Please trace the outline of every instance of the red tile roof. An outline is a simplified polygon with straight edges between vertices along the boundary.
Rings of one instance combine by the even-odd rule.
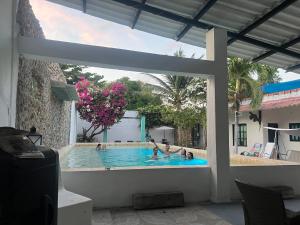
[[[275,99],[271,100],[263,101],[260,107],[260,110],[268,110],[282,108],[300,105],[300,96],[296,96],[298,97],[289,97],[281,99]],[[241,105],[240,107],[240,111],[243,112],[251,111],[251,108],[249,104],[245,105]]]

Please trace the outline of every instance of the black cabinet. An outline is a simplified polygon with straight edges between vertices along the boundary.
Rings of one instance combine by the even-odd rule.
[[[0,137],[0,225],[57,225],[57,209],[58,187],[58,156],[57,152],[42,146],[34,146],[20,136]]]

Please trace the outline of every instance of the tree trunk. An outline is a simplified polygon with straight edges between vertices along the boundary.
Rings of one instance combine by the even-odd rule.
[[[203,140],[204,138],[203,143],[203,148],[206,149],[207,149],[207,131],[206,127],[203,127]]]
[[[236,80],[235,93],[234,97],[235,109],[235,132],[234,130],[235,138],[234,137],[235,144],[234,142],[235,150],[235,154],[238,154],[238,142],[239,126],[239,113],[240,103],[239,99],[240,87],[240,80],[238,79]]]
[[[234,136],[235,134],[234,138],[235,154],[238,154],[238,144],[239,128],[239,111],[235,111],[235,123]]]

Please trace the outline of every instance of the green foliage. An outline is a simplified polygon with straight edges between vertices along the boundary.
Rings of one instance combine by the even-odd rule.
[[[164,101],[168,104],[174,106],[179,112],[183,108],[187,107],[191,103],[197,104],[202,103],[206,101],[206,82],[204,79],[190,76],[181,76],[170,74],[165,74],[157,76],[150,74],[146,74],[150,77],[159,83],[159,85],[156,85],[155,88],[161,95]],[[184,57],[184,52],[180,49],[179,51],[175,52],[174,56],[179,57]]]
[[[151,128],[160,126],[165,125],[169,125],[163,117],[163,113],[168,110],[168,108],[164,106],[156,105],[148,105],[141,108],[138,108],[137,110],[139,114],[139,116],[145,116],[146,120],[146,129],[150,129]]]
[[[173,126],[179,128],[191,128],[197,124],[201,123],[202,127],[206,125],[206,115],[205,108],[185,108],[179,111],[167,106],[157,106],[149,105],[138,109],[139,115],[144,115],[146,118],[146,127],[147,129],[164,125],[168,125]]]
[[[267,83],[276,83],[281,81],[281,79],[279,75],[278,69],[277,68],[262,64],[255,64],[254,66],[258,74],[258,78],[257,80],[261,86]]]
[[[117,81],[120,82],[124,84],[127,88],[127,92],[125,97],[127,101],[128,105],[127,106],[127,110],[135,110],[142,107],[149,105],[159,105],[163,104],[159,96],[153,93],[153,89],[151,85],[145,84],[143,82],[139,81],[135,81],[131,80],[127,77],[122,78]]]
[[[201,110],[198,110],[194,108],[185,108],[179,111],[172,110],[164,111],[162,112],[162,116],[163,120],[176,127],[186,129],[194,127],[196,124],[200,124],[202,125],[203,120],[202,116],[206,113],[203,114],[202,110],[204,111],[204,109]]]
[[[243,100],[250,98],[251,100],[251,105],[254,110],[260,106],[263,96],[261,89],[261,85],[266,83],[270,83],[279,82],[281,79],[276,68],[267,65],[261,64],[253,63],[249,60],[236,57],[230,57],[228,60],[229,86],[228,92],[229,96],[229,101],[233,103],[233,109],[239,112],[240,105]],[[254,79],[255,75],[257,76],[257,79]]]
[[[80,79],[80,77],[82,77],[93,83],[95,85],[100,88],[103,88],[105,85],[105,81],[103,81],[103,76],[96,73],[84,72],[83,71],[83,70],[88,67],[84,66],[75,65],[67,64],[60,64],[61,69],[63,72],[65,77],[68,84],[75,85]]]

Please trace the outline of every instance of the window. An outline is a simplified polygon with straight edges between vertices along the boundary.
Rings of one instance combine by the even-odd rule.
[[[247,124],[239,124],[238,141],[238,146],[247,146]],[[232,127],[233,137],[233,146],[235,142],[235,126],[233,123]]]
[[[290,141],[293,142],[300,142],[300,136],[294,136],[290,135],[289,138],[290,136]],[[289,128],[292,129],[300,128],[300,123],[289,123]]]

